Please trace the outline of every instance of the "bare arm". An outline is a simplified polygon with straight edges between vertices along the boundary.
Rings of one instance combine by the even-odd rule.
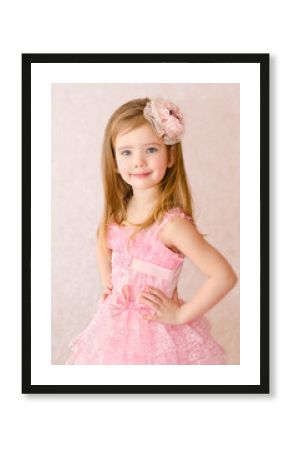
[[[186,323],[196,319],[205,313],[223,298],[234,286],[237,282],[237,276],[228,262],[220,253],[203,238],[194,225],[185,219],[179,218],[167,223],[162,230],[159,237],[166,245],[175,247],[190,259],[201,271],[207,278],[204,284],[197,291],[193,299],[179,308],[177,316],[177,323]]]
[[[112,270],[111,259],[111,250],[109,250],[109,256],[107,256],[102,247],[100,244],[99,240],[97,238],[97,260],[100,274],[102,282],[104,288],[106,288],[111,285],[111,274]]]

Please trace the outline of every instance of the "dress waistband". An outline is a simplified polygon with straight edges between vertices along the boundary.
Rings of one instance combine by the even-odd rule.
[[[161,266],[135,257],[131,255],[118,252],[114,252],[112,256],[112,260],[113,264],[122,266],[122,267],[126,268],[146,274],[150,276],[157,277],[164,279],[168,281],[172,281],[179,276],[182,266],[181,262],[176,268],[172,269],[165,268]]]

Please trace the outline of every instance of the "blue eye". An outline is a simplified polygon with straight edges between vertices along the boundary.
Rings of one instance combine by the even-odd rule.
[[[151,147],[146,150],[150,153],[154,153],[158,151],[158,149],[154,147]]]
[[[130,150],[125,150],[121,152],[121,155],[125,155],[125,156],[130,154]]]

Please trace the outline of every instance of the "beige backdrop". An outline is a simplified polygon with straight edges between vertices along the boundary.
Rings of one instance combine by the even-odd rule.
[[[96,261],[96,229],[101,213],[103,200],[100,167],[101,144],[105,125],[113,111],[123,103],[137,97],[161,97],[170,99],[180,107],[186,117],[186,132],[183,141],[184,158],[194,198],[198,225],[201,232],[207,234],[207,240],[225,256],[239,276],[239,131],[239,84],[52,84],[52,256],[52,364],[63,364],[69,352],[67,343],[87,325],[95,311],[102,289]],[[226,350],[228,364],[239,364],[239,282],[232,291],[206,315],[212,323],[212,334]],[[205,277],[186,259],[179,283],[179,295],[186,300],[193,298],[195,291]]]

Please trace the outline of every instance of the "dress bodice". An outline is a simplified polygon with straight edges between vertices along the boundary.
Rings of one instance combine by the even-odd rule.
[[[154,223],[150,227],[139,231],[128,247],[128,240],[133,232],[133,227],[127,226],[123,226],[113,223],[110,224],[108,232],[108,245],[112,252],[112,278],[113,288],[121,289],[124,284],[128,284],[134,286],[135,295],[138,295],[140,288],[146,285],[150,285],[164,291],[168,295],[172,295],[177,284],[184,260],[184,254],[175,252],[167,247],[158,236],[159,231],[168,221],[178,217],[185,217],[190,220],[193,220],[184,214],[179,208],[174,208],[166,213],[160,223]]]
[[[112,291],[105,299],[100,301],[96,314],[88,325],[70,344],[72,353],[66,364],[196,364],[224,364],[224,358],[223,351],[211,337],[208,321],[203,317],[191,323],[178,325],[171,325],[153,320],[144,320],[143,314],[150,316],[154,312],[149,305],[143,303],[140,294],[145,286],[155,287],[171,298],[177,283],[184,259],[184,255],[176,253],[168,248],[158,237],[158,232],[168,220],[177,217],[184,217],[193,220],[182,212],[178,207],[166,213],[160,223],[155,223],[151,226],[139,232],[133,240],[131,245],[127,248],[128,239],[133,231],[133,227],[110,224],[108,231],[108,245],[112,251]],[[179,298],[181,305],[183,300]]]

